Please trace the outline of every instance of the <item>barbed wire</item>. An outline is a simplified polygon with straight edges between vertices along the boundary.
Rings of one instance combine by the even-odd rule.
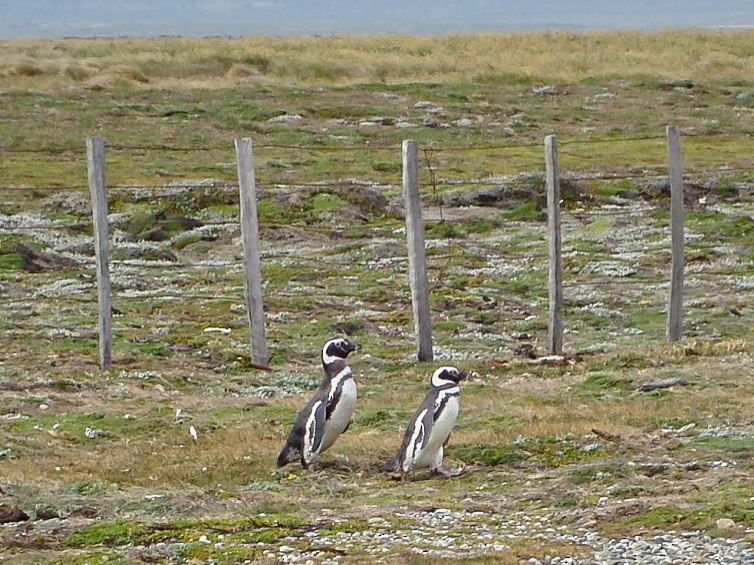
[[[337,179],[295,183],[272,180],[256,179],[257,190],[303,190],[307,189],[318,190],[336,188],[348,188],[361,187],[397,190],[401,188],[400,184],[381,181],[366,181]],[[421,187],[435,192],[437,188],[456,188],[468,186],[485,187],[498,187],[517,183],[517,177],[534,177],[543,176],[543,172],[529,172],[497,179],[453,179],[447,178],[431,179],[428,188]],[[563,172],[560,181],[583,182],[652,179],[662,179],[668,176],[667,171],[659,170],[623,174],[592,172],[573,173]],[[172,183],[164,185],[124,185],[116,184],[106,187],[112,191],[148,191],[157,192],[175,190],[206,190],[210,189],[239,190],[238,184],[220,180],[210,185],[191,183]],[[747,172],[754,171],[754,163],[744,165],[688,170],[683,171],[684,182],[692,182],[694,178],[712,174],[719,175],[724,173]],[[73,191],[88,192],[88,187],[79,185],[34,186],[0,186],[0,191],[31,192],[52,192]]]
[[[400,147],[398,142],[389,144],[371,143],[367,140],[363,146],[344,146],[311,144],[305,145],[261,142],[253,145],[255,149],[287,149],[303,151],[346,151],[344,152],[383,150],[399,151]],[[106,149],[118,151],[138,151],[153,152],[160,151],[171,152],[234,151],[233,142],[225,144],[209,144],[198,146],[178,146],[166,144],[138,145],[115,143],[106,145]],[[511,149],[543,147],[543,142],[533,142],[478,145],[440,145],[435,141],[424,142],[435,151],[442,152],[511,150]],[[665,141],[666,137],[660,134],[642,135],[603,139],[558,138],[558,146],[564,146],[625,143],[640,141]],[[52,154],[85,151],[85,145],[74,145],[38,147],[0,147],[0,153],[47,153]],[[746,132],[687,132],[682,132],[682,137],[695,139],[706,138],[751,138],[753,134]]]
[[[0,225],[0,230],[7,231],[41,231],[61,229],[91,229],[92,224],[82,224],[78,223],[76,224],[52,224],[54,225],[46,224],[35,225],[13,226],[6,226]]]

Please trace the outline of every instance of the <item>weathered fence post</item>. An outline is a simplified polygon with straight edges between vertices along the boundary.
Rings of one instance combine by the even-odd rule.
[[[557,142],[556,135],[547,135],[544,142],[546,171],[547,210],[549,242],[549,278],[548,349],[550,354],[562,355],[563,329],[562,313],[563,309],[563,293],[561,243],[560,188],[558,165]]]
[[[236,138],[235,145],[239,186],[240,208],[240,223],[244,251],[245,281],[245,298],[250,327],[250,347],[252,364],[266,366],[268,362],[268,355],[265,334],[265,324],[262,297],[262,288],[255,181],[251,138]]]
[[[667,126],[666,131],[668,147],[668,164],[670,188],[671,244],[672,250],[670,292],[668,305],[666,338],[671,342],[681,339],[682,327],[683,291],[684,273],[684,202],[681,153],[679,128],[675,126]]]
[[[111,287],[109,269],[109,237],[106,186],[104,139],[98,137],[86,139],[88,174],[88,181],[92,206],[98,298],[99,361],[100,367],[104,370],[110,369],[112,365],[112,314]]]
[[[403,192],[406,209],[406,227],[409,261],[409,279],[411,291],[417,356],[420,361],[433,361],[433,356],[429,299],[429,291],[424,233],[421,215],[421,207],[418,184],[418,146],[416,141],[406,140],[402,142],[403,184]]]

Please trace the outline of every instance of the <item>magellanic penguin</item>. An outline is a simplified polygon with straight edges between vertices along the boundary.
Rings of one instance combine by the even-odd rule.
[[[444,366],[435,370],[431,378],[429,391],[407,426],[398,455],[386,464],[385,469],[389,471],[397,471],[398,475],[394,478],[402,480],[409,471],[415,468],[428,468],[432,472],[451,477],[461,473],[446,471],[441,467],[444,454],[444,447],[448,441],[459,412],[460,381],[467,378],[467,373],[451,366]]]
[[[325,375],[318,389],[314,395],[299,413],[285,444],[277,457],[277,466],[280,467],[299,459],[303,468],[308,469],[313,460],[321,453],[331,447],[340,434],[346,431],[351,421],[357,397],[357,388],[350,368],[345,361],[346,357],[359,346],[344,338],[335,338],[325,343],[322,350],[322,364]]]

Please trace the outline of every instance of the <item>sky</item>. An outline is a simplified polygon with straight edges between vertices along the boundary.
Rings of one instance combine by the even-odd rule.
[[[654,29],[662,27],[730,27],[754,25],[754,0],[633,0],[629,2],[611,0],[213,0],[0,0],[0,39],[35,38],[180,35],[193,36],[294,35],[384,33],[434,34],[451,32],[512,31],[564,28],[573,30],[630,28],[639,29]]]

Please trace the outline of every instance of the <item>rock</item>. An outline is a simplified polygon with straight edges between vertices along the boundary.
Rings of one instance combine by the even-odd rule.
[[[736,523],[732,519],[726,518],[721,518],[716,521],[716,527],[719,529],[731,529],[736,527]]]
[[[60,517],[59,513],[54,509],[48,506],[41,506],[36,509],[36,520],[44,520],[55,519]]]
[[[99,513],[95,508],[87,506],[81,506],[73,509],[70,513],[71,517],[96,518]]]
[[[652,391],[657,389],[670,388],[676,386],[686,386],[689,384],[687,380],[681,377],[675,377],[673,378],[663,379],[642,384],[638,389],[639,391],[646,392]]]
[[[5,504],[0,504],[0,523],[12,523],[25,521],[29,521],[29,516],[22,509],[17,506],[13,506]]]
[[[384,125],[386,126],[393,125],[397,122],[394,118],[381,116],[375,116],[361,122],[360,125]]]
[[[424,109],[431,108],[435,107],[435,104],[430,101],[418,101],[414,104],[414,108],[420,109]]]
[[[79,267],[79,262],[71,258],[65,257],[56,253],[39,251],[24,243],[16,242],[10,246],[10,251],[21,256],[21,268],[25,271],[33,273],[38,273],[47,271],[70,270]]]
[[[283,545],[279,547],[279,551],[282,553],[291,553],[295,551],[295,548],[285,545]]]
[[[461,119],[455,120],[451,123],[455,126],[460,127],[470,127],[474,125],[475,124],[474,120],[467,118],[463,118]]]
[[[553,86],[547,85],[543,85],[545,86],[532,87],[532,93],[536,95],[557,95],[558,93],[557,89]]]
[[[292,123],[301,121],[304,118],[300,115],[296,114],[285,114],[267,119],[267,123]]]

